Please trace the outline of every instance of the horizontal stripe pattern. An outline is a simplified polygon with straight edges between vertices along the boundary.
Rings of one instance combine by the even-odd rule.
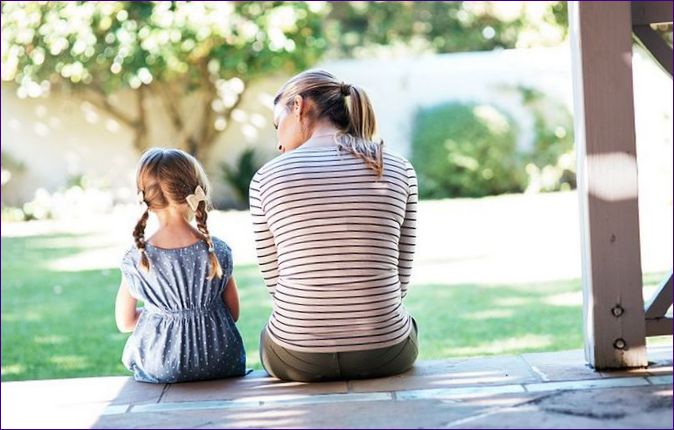
[[[415,171],[409,162],[400,156],[384,153],[384,174],[379,178],[361,159],[340,150],[333,144],[318,146],[309,142],[292,152],[284,154],[269,162],[256,173],[250,185],[250,210],[253,222],[259,266],[266,286],[273,299],[273,311],[267,326],[268,333],[275,342],[288,349],[309,352],[338,352],[374,349],[393,345],[408,337],[411,327],[411,319],[401,302],[408,290],[415,247],[417,200],[417,181]]]

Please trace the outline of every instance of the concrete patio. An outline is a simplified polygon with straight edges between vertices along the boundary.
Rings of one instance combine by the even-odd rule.
[[[107,377],[2,383],[2,428],[215,428],[222,427],[245,428],[555,428],[672,428],[672,345],[649,347],[649,367],[630,371],[596,372],[586,366],[582,350],[422,362],[405,375],[381,379],[311,384],[278,382],[259,370],[239,379],[165,385],[137,383],[127,377]]]

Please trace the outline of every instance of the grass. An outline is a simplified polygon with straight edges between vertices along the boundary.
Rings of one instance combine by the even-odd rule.
[[[129,374],[119,361],[127,335],[118,333],[114,321],[114,300],[121,274],[114,268],[68,271],[56,268],[53,261],[86,252],[95,252],[98,245],[82,236],[60,234],[17,238],[2,237],[2,381]],[[580,280],[521,285],[450,285],[436,284],[414,285],[405,304],[419,324],[421,348],[420,359],[424,359],[573,349],[582,347],[582,315],[580,305]],[[255,265],[236,267],[234,272],[240,287],[242,316],[238,325],[246,344],[249,367],[259,368],[258,345],[259,334],[270,312],[271,304]],[[661,274],[645,276],[645,284],[655,284],[662,278]]]

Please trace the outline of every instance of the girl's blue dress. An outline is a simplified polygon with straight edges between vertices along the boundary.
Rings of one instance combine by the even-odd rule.
[[[137,325],[127,342],[123,352],[122,361],[138,381],[157,383],[168,383],[221,378],[244,375],[246,358],[242,339],[229,310],[223,300],[223,291],[232,272],[232,257],[230,247],[220,239],[213,238],[214,248],[223,270],[223,278],[207,279],[210,266],[207,245],[202,241],[186,247],[171,249],[158,248],[147,243],[146,251],[151,263],[151,271],[145,272],[139,266],[140,252],[133,246],[124,256],[121,263],[121,269],[131,295],[145,304]]]

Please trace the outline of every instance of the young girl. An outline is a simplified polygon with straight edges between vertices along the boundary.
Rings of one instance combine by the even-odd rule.
[[[232,257],[230,249],[226,243],[210,235],[207,226],[208,193],[209,185],[203,169],[194,157],[180,150],[155,148],[147,151],[140,160],[136,178],[139,201],[146,208],[132,233],[136,243],[127,252],[121,262],[122,279],[116,299],[116,323],[121,332],[134,332],[127,341],[121,360],[139,382],[167,383],[239,376],[245,374],[245,353],[241,337],[235,324],[239,315],[239,303],[236,283],[232,275]],[[144,231],[150,212],[154,213],[159,221],[159,230],[148,239],[144,239]],[[137,300],[143,300],[144,307],[136,308]],[[189,223],[195,217],[197,229]]]

